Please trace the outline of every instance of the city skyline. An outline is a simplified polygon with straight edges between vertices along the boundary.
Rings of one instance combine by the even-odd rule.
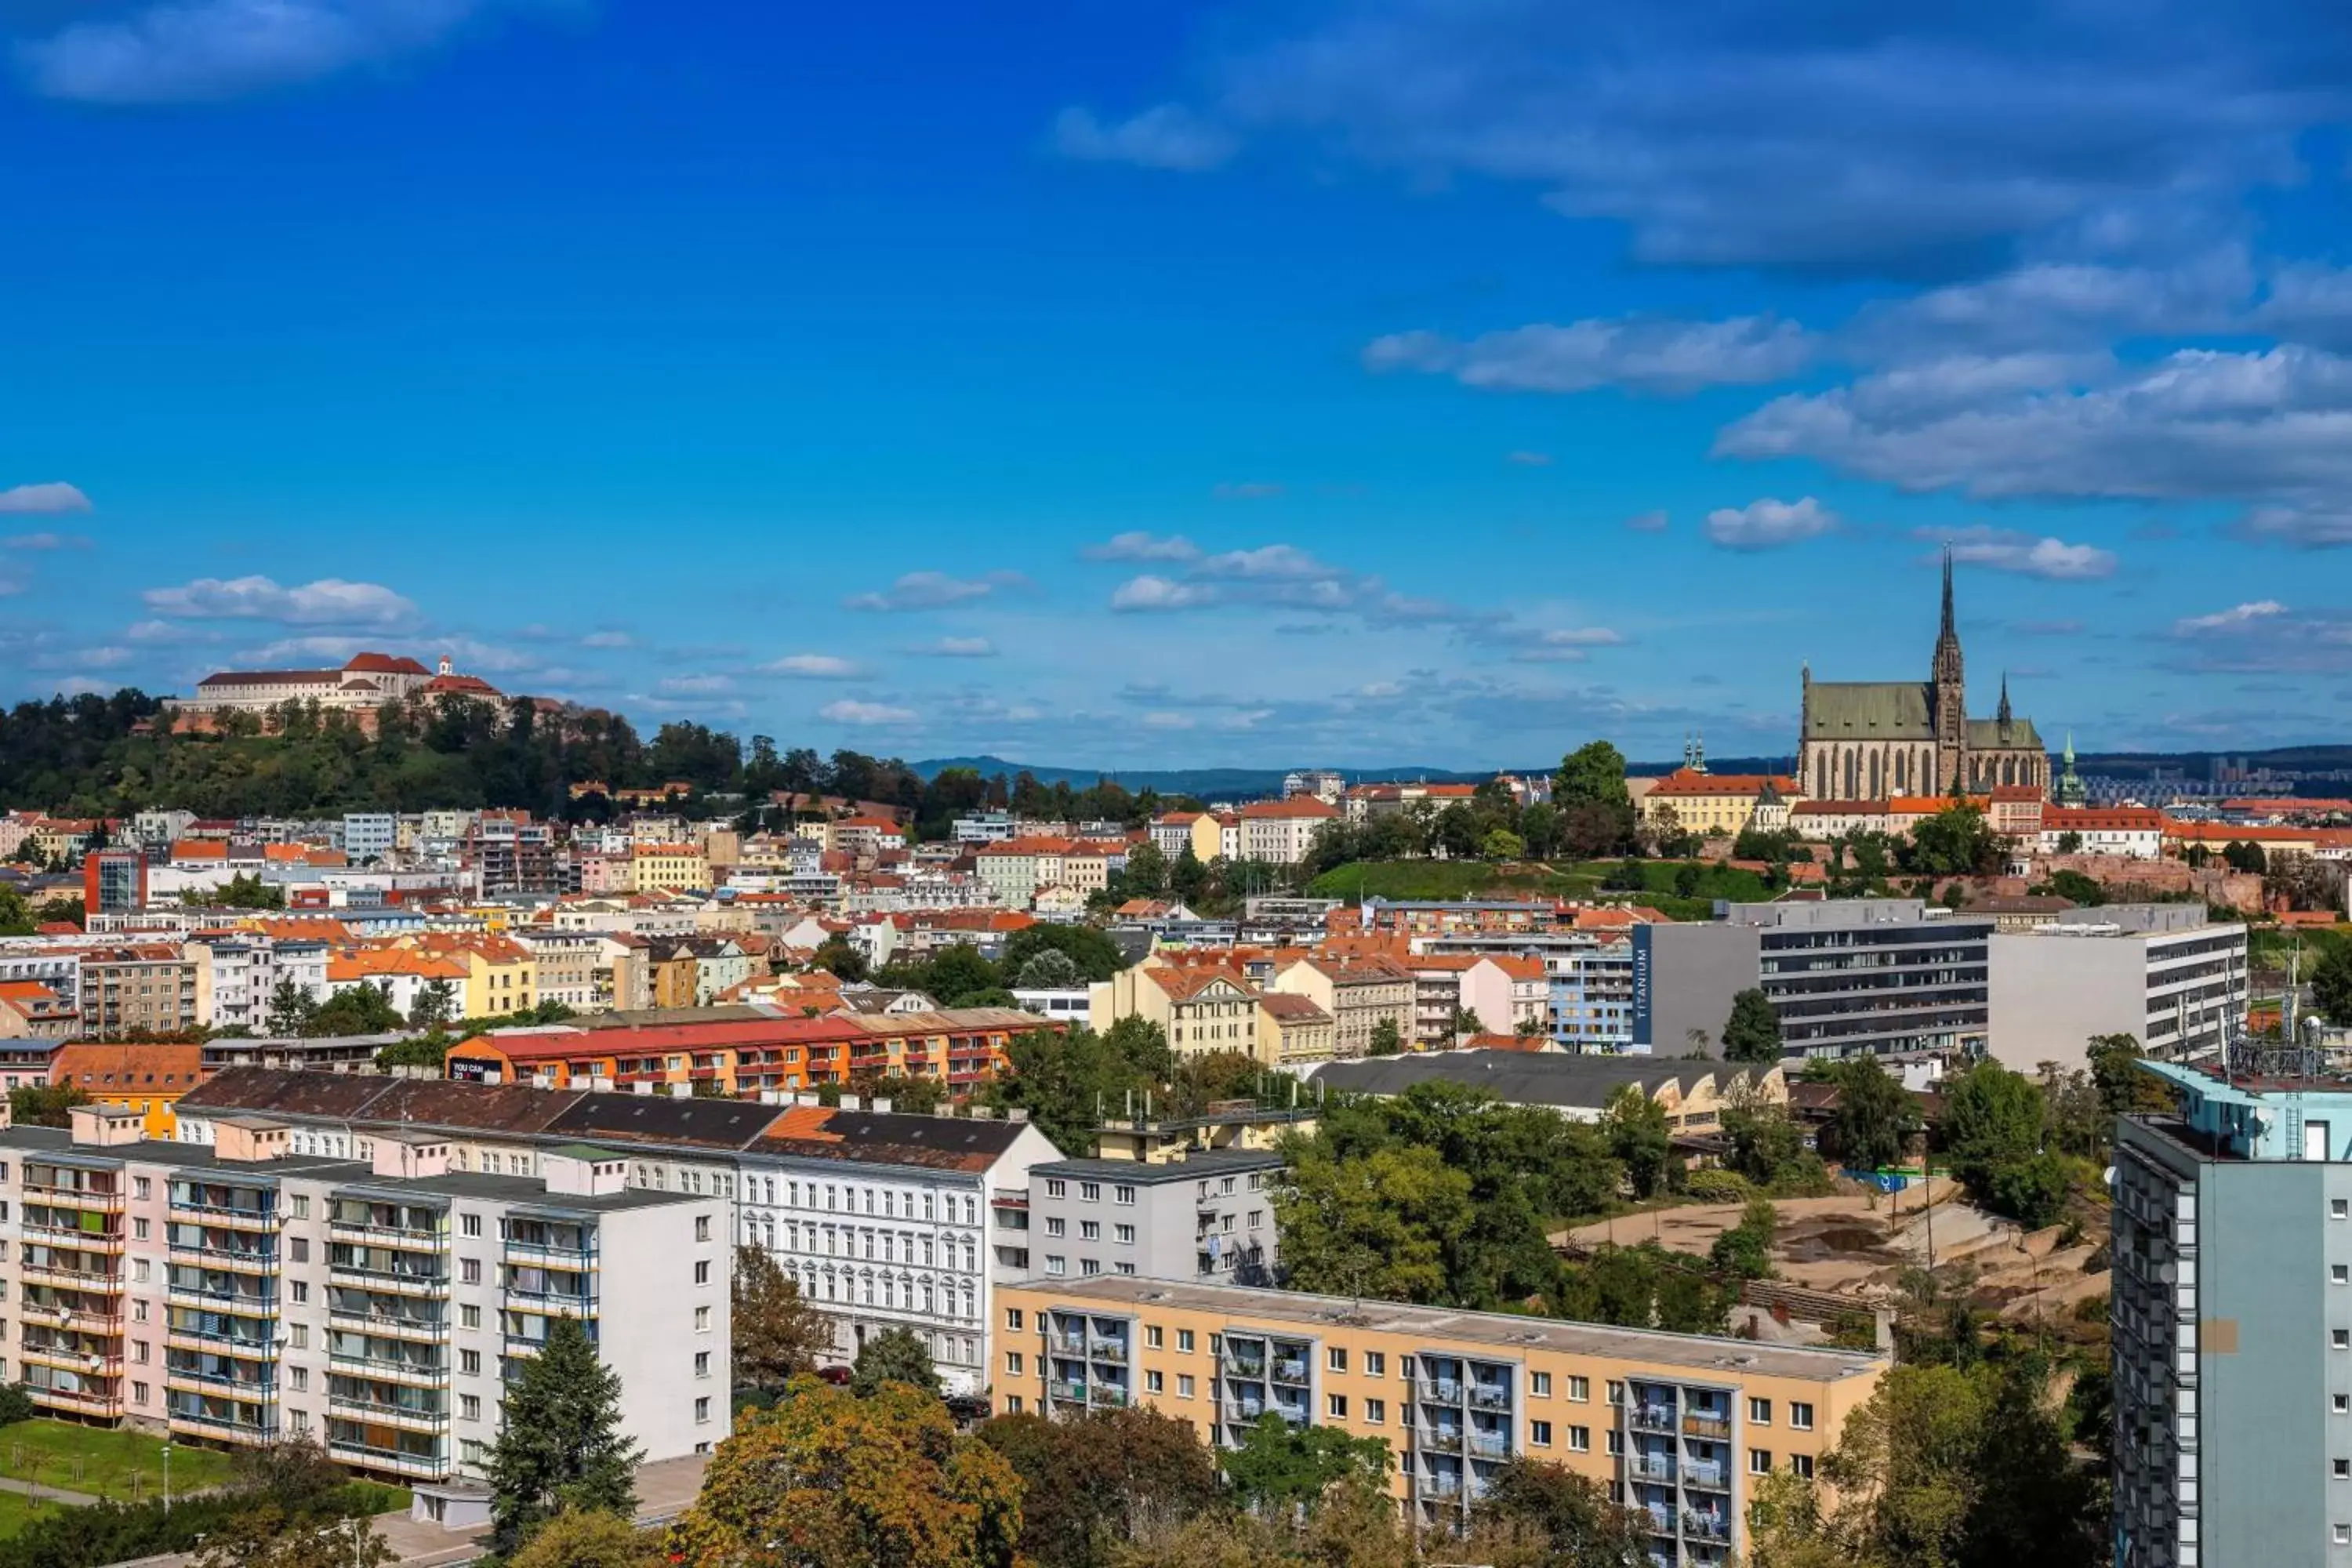
[[[2347,25],[2312,5],[2057,22],[1778,7],[1767,30],[1733,5],[1667,28],[1639,8],[1375,5],[927,16],[780,18],[725,6],[688,28],[642,7],[287,0],[262,26],[235,0],[15,9],[0,26],[0,193],[41,238],[0,256],[10,367],[0,387],[0,700],[129,685],[184,695],[216,668],[336,664],[363,647],[454,664],[506,689],[910,759],[971,753],[1108,769],[1298,763],[1523,766],[1593,734],[1654,759],[1698,730],[1720,755],[1795,752],[1799,668],[1924,680],[1939,549],[1951,545],[1971,675],[2084,750],[2251,750],[2342,736],[2352,650],[2342,487],[2352,446],[2352,271],[2343,268]]]

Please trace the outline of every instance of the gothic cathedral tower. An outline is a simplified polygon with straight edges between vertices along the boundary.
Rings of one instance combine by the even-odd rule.
[[[1951,553],[1948,545],[1943,557],[1941,626],[1934,654],[1930,689],[1937,763],[1936,794],[1951,790],[1963,775],[1968,726],[1961,647],[1956,632]]]

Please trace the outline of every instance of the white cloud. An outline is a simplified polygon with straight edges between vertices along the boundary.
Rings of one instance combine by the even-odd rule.
[[[1190,716],[1182,713],[1165,710],[1155,710],[1143,714],[1141,721],[1146,728],[1165,731],[1188,731],[1195,727],[1195,721]]]
[[[148,606],[161,615],[194,618],[243,618],[273,620],[294,624],[337,624],[390,628],[413,625],[418,615],[413,602],[380,584],[330,578],[284,588],[267,576],[251,575],[231,580],[202,578],[180,586],[146,590],[142,596]]]
[[[734,689],[735,683],[731,678],[723,674],[707,673],[663,679],[657,685],[657,690],[667,696],[698,696],[727,693]]]
[[[1790,503],[1765,497],[1740,508],[1722,508],[1707,513],[1704,530],[1711,542],[1722,548],[1744,551],[1775,548],[1830,532],[1839,525],[1838,517],[1809,495]]]
[[[1026,585],[1026,579],[1017,573],[995,572],[980,578],[961,579],[936,571],[920,571],[901,575],[887,590],[856,595],[845,601],[848,608],[879,612],[913,611],[943,607],[985,597],[1000,591]]]
[[[2235,526],[2234,531],[2244,538],[2274,541],[2303,549],[2325,549],[2352,546],[2352,509],[2326,502],[2252,507]]]
[[[1231,500],[1269,499],[1282,495],[1286,488],[1282,483],[1269,481],[1219,482],[1213,489],[1214,499]]]
[[[37,532],[0,538],[0,547],[12,551],[44,552],[88,548],[91,542],[85,537],[50,532]]]
[[[1214,589],[1203,584],[1181,583],[1160,575],[1142,574],[1129,580],[1114,591],[1109,605],[1114,611],[1128,612],[1171,611],[1203,607],[1218,602]]]
[[[1759,384],[1784,380],[1805,368],[1818,351],[1815,339],[1798,324],[1766,315],[1707,322],[1642,318],[1591,319],[1562,325],[1536,324],[1459,341],[1424,331],[1379,337],[1363,351],[1364,364],[1374,372],[1406,370],[1448,374],[1474,388],[1574,394],[1609,385],[1664,395],[1688,395],[1711,385]]]
[[[982,658],[996,657],[998,650],[989,638],[978,637],[943,637],[934,643],[913,651],[926,656],[956,658]]]
[[[619,630],[602,630],[586,634],[579,639],[580,646],[588,648],[626,648],[635,646],[635,639],[629,632]]]
[[[1200,568],[1205,575],[1253,580],[1285,580],[1335,579],[1344,575],[1339,570],[1321,563],[1307,552],[1291,545],[1279,543],[1252,549],[1225,552],[1207,558]]]
[[[860,726],[883,726],[913,723],[919,716],[908,708],[883,703],[843,699],[825,705],[819,710],[819,717],[833,722]]]
[[[218,641],[218,634],[207,628],[186,626],[164,620],[150,619],[135,623],[127,628],[124,634],[126,640],[135,643],[152,645],[167,645]]]
[[[1230,132],[1202,121],[1181,104],[1164,103],[1146,110],[1123,121],[1104,121],[1085,107],[1066,108],[1054,123],[1053,144],[1062,155],[1081,161],[1128,163],[1142,167],[1181,172],[1197,172],[1213,168],[1230,159],[1239,144]]]
[[[1654,510],[1636,514],[1626,519],[1623,526],[1629,531],[1640,532],[1661,532],[1666,531],[1669,525],[1669,514],[1662,510]]]
[[[1118,562],[1166,562],[1187,563],[1198,560],[1203,552],[1188,538],[1181,535],[1160,537],[1144,531],[1120,532],[1103,543],[1087,547],[1081,552],[1087,559]]]
[[[2242,632],[2287,615],[2287,606],[2274,599],[2242,603],[2221,612],[2180,619],[2174,624],[2173,631],[2176,636],[2189,637]]]
[[[162,0],[124,16],[79,22],[46,38],[22,44],[17,51],[36,90],[51,97],[111,104],[215,100],[310,80],[429,47],[448,36],[485,5],[482,0]]]
[[[1982,566],[1991,570],[2058,581],[2097,580],[2112,575],[2118,563],[2114,552],[2086,544],[2069,543],[2053,537],[2037,537],[2022,532],[1977,526],[1943,536],[1929,529],[1914,530],[1914,537],[1925,540],[1943,538],[1956,562]]]
[[[83,492],[70,483],[54,482],[20,485],[0,491],[0,514],[47,514],[90,511],[91,503]]]
[[[848,679],[860,673],[858,667],[849,660],[835,656],[809,653],[803,653],[780,658],[759,666],[761,673],[803,679]]]
[[[242,663],[261,668],[295,665],[339,665],[362,651],[373,651],[370,647],[372,639],[363,636],[321,635],[281,638],[255,647],[236,650],[233,657]]]

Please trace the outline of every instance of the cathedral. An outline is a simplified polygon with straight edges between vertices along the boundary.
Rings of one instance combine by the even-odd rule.
[[[1998,786],[2024,786],[2046,797],[2050,784],[2050,761],[2032,721],[2012,716],[2005,677],[1995,717],[1989,720],[1967,717],[1962,654],[1955,626],[1952,565],[1948,550],[1943,563],[1941,627],[1927,681],[1822,682],[1812,680],[1809,666],[1803,675],[1798,779],[1806,796],[1814,800],[1872,801],[1894,797],[1988,793]]]

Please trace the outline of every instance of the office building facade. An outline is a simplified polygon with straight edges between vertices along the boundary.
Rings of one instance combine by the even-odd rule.
[[[1181,1160],[1151,1165],[1121,1159],[1082,1159],[1041,1163],[1030,1171],[1028,1220],[1032,1270],[1045,1279],[1089,1278],[1103,1274],[1252,1285],[1272,1284],[1279,1253],[1272,1209],[1272,1184],[1286,1162],[1270,1150],[1191,1153]]]
[[[2085,1042],[2095,1035],[2129,1034],[2155,1057],[2168,1059],[2214,1055],[2232,1026],[2245,1018],[2249,997],[2247,927],[2240,922],[2210,922],[2200,904],[2107,905],[2063,910],[2055,919],[2023,930],[1997,931],[1990,942],[1990,1047],[1992,1056],[2017,1070],[2031,1072],[2046,1060],[2072,1069],[2086,1066]]]

